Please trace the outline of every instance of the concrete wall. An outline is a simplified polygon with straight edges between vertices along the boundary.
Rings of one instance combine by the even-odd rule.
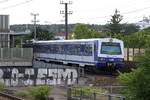
[[[10,68],[11,67],[7,67],[3,68],[0,68],[0,82],[4,83],[7,86],[21,86],[38,85],[45,85],[43,84],[52,85],[67,85],[76,84],[77,82],[78,74],[76,69],[72,69],[66,68],[68,69],[62,68],[58,68],[60,69],[54,68],[55,69],[43,68],[26,68],[28,67],[24,68],[22,67],[18,68],[16,67]]]
[[[0,32],[9,32],[10,28],[9,23],[9,15],[0,15]]]
[[[32,66],[33,53],[33,49],[31,48],[0,48],[0,66],[13,66],[11,67],[16,66]]]

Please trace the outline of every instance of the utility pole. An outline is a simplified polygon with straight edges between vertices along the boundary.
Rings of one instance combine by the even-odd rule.
[[[72,4],[72,2],[71,1],[67,2],[60,1],[60,4],[64,4],[65,6],[65,11],[60,11],[60,14],[65,14],[65,38],[67,41],[68,37],[68,14],[72,14],[74,12],[70,11],[68,13],[68,4]]]
[[[35,35],[37,35],[36,32],[36,23],[39,22],[36,18],[39,14],[37,12],[36,14],[32,13],[30,14],[35,18],[31,21],[34,23],[34,39],[35,41],[37,36]]]

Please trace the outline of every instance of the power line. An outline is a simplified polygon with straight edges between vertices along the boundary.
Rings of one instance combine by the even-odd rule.
[[[127,14],[134,13],[148,9],[150,9],[150,5],[149,7],[141,8],[142,9],[137,9],[135,10],[122,13],[123,14]]]
[[[1,0],[0,3],[8,2],[10,0]]]
[[[137,9],[131,11],[120,13],[122,14],[126,14],[124,15],[134,13],[148,9],[150,9],[150,6],[148,7]],[[77,18],[80,19],[101,19],[99,18],[103,19],[101,18],[107,18],[111,16],[112,15],[108,15],[104,16],[95,17],[87,18]]]
[[[26,0],[26,1],[12,5],[2,8],[1,10],[5,10],[11,8],[19,6],[30,2],[34,0]]]

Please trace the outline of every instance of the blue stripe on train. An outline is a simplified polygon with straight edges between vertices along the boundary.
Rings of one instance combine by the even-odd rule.
[[[78,63],[91,64],[97,65],[96,66],[96,68],[102,68],[106,67],[108,62],[109,62],[111,61],[105,61],[97,62],[99,61],[92,62],[82,61],[68,60],[56,59],[59,60],[71,62]],[[111,62],[117,64],[116,65],[116,68],[121,68],[125,65],[124,64],[123,62],[116,61]],[[37,57],[42,59],[42,60],[46,59],[45,60],[49,59],[50,61],[50,59],[53,60],[57,60],[55,59],[47,58],[39,57]]]

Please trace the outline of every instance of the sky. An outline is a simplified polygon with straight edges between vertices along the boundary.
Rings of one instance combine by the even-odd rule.
[[[149,18],[150,12],[150,0],[72,0],[72,4],[68,4],[68,11],[72,11],[74,13],[70,15],[68,15],[68,22],[69,24],[76,23],[95,24],[100,24],[102,25],[108,23],[109,20],[110,22],[111,15],[113,15],[115,11],[115,9],[118,9],[123,17],[122,23],[135,23],[143,19],[144,16]],[[64,4],[60,4],[60,0],[0,0],[0,12],[1,16],[6,14],[10,16],[10,25],[17,24],[32,24],[33,16],[31,16],[31,13],[40,14],[37,16],[38,24],[64,24],[64,15],[59,13],[61,12],[59,11],[63,11],[65,8]],[[69,2],[69,0],[62,0],[65,2]]]

